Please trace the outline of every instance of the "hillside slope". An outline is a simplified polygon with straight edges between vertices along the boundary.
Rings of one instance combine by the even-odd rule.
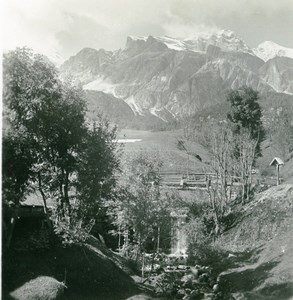
[[[223,272],[219,277],[219,281],[222,289],[227,293],[232,293],[236,299],[272,299],[276,300],[293,298],[293,193],[293,184],[285,184],[273,187],[258,195],[255,200],[245,207],[241,221],[234,227],[221,237],[217,243],[221,248],[230,252],[241,252],[252,253],[249,262],[244,263],[242,267]]]

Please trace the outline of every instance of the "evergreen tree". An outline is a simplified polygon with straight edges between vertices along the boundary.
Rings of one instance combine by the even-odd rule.
[[[262,115],[261,108],[259,104],[259,97],[258,92],[248,87],[243,87],[239,89],[231,91],[230,92],[227,97],[227,100],[230,104],[230,110],[227,115],[228,120],[232,123],[233,127],[234,134],[240,134],[244,131],[249,132],[251,139],[257,141],[256,154],[257,156],[261,156],[261,152],[260,143],[263,141],[265,134],[262,122]]]

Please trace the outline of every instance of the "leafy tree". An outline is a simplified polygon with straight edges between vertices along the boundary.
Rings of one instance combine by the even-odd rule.
[[[161,162],[143,155],[138,155],[129,162],[124,175],[125,179],[116,202],[108,203],[113,208],[108,212],[111,212],[114,223],[118,229],[118,234],[123,235],[124,246],[123,246],[126,256],[131,248],[131,240],[136,249],[135,254],[136,259],[148,249],[155,251],[159,246],[161,238],[164,234],[168,234],[170,222],[170,205],[162,193],[160,187],[160,176],[159,171],[161,167]],[[121,236],[119,245],[123,242]],[[132,233],[130,238],[130,232]]]
[[[38,189],[43,198],[45,210],[47,211],[47,200],[51,199],[57,203],[54,212],[54,224],[57,232],[70,242],[78,240],[78,234],[82,240],[91,228],[92,219],[85,224],[77,212],[84,210],[83,215],[91,211],[94,206],[99,206],[101,197],[100,190],[97,186],[102,181],[106,181],[108,193],[115,181],[112,177],[115,169],[117,169],[119,162],[116,158],[114,142],[116,131],[109,128],[109,124],[104,123],[99,124],[92,129],[85,123],[85,114],[86,108],[82,90],[68,83],[63,83],[59,80],[57,70],[44,56],[33,54],[28,48],[21,48],[6,54],[3,61],[4,71],[3,78],[4,83],[3,96],[7,126],[6,131],[13,134],[16,138],[14,143],[9,144],[14,147],[13,152],[22,155],[18,149],[23,142],[26,148],[21,148],[24,156],[30,159],[27,165],[14,167],[23,169],[24,175],[22,186],[24,189],[28,187]],[[9,160],[9,156],[5,154],[4,161],[10,161],[12,169],[18,162]],[[24,199],[24,193],[14,198],[15,204]],[[4,182],[9,182],[9,174],[4,172]],[[6,190],[13,191],[18,191],[10,184]],[[107,193],[104,187],[102,197]],[[82,229],[86,230],[79,235]],[[77,193],[73,192],[77,187]]]
[[[34,55],[28,48],[24,48],[4,54],[3,65],[3,78],[4,130],[3,134],[4,138],[3,165],[3,183],[8,186],[4,191],[4,198],[8,198],[9,194],[15,193],[15,197],[11,198],[14,203],[14,211],[12,220],[17,217],[19,203],[24,200],[29,188],[33,188],[32,183],[36,178],[36,173],[34,169],[39,160],[39,156],[38,149],[46,150],[46,147],[40,147],[39,138],[35,133],[36,127],[35,121],[39,119],[35,115],[42,110],[42,106],[47,100],[59,98],[60,94],[56,70],[48,62],[45,58],[39,55]],[[9,173],[8,168],[15,170],[15,178],[18,182],[22,181],[22,193],[19,195],[19,188],[8,184],[12,177]],[[9,222],[11,228],[7,244],[9,243],[14,225],[14,222]],[[18,157],[18,159],[10,160],[12,153]],[[22,180],[16,179],[21,175]]]
[[[285,159],[290,158],[290,155],[293,150],[293,107],[292,103],[288,101],[284,101],[280,102],[276,102],[272,103],[269,111],[266,115],[267,120],[266,125],[266,130],[268,133],[273,144],[274,149]]]
[[[101,118],[99,123],[94,122],[85,134],[79,155],[75,182],[77,200],[74,208],[80,222],[80,226],[91,224],[93,227],[97,217],[104,220],[106,219],[105,202],[115,197],[115,188],[117,184],[117,172],[119,172],[120,162],[119,158],[121,149],[115,141],[116,137],[117,129],[116,127],[111,127],[108,121]]]
[[[10,243],[15,224],[18,214],[19,206],[29,192],[30,192],[29,181],[32,176],[31,167],[32,169],[33,159],[29,144],[21,135],[17,137],[14,133],[4,134],[2,141],[2,205],[4,221],[3,234],[3,238],[4,246],[9,248]],[[9,224],[8,227],[4,225]]]
[[[260,106],[258,102],[259,98],[258,92],[248,87],[243,87],[237,90],[231,90],[227,97],[227,100],[230,104],[230,110],[227,115],[228,120],[233,124],[233,130],[235,134],[239,134],[245,129],[250,135],[252,139],[257,141],[256,152],[257,156],[261,156],[260,142],[264,139],[264,134],[265,134],[262,122],[262,114]]]

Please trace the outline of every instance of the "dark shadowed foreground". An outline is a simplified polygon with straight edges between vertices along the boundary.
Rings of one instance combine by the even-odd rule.
[[[123,265],[125,270],[130,272],[125,262],[117,256],[109,251],[98,240],[91,238],[89,242],[82,246],[74,246],[67,248],[57,247],[49,250],[17,251],[10,252],[3,260],[3,299],[55,299],[59,294],[63,294],[60,299],[118,299],[125,299],[139,292],[139,290],[130,276],[119,267]],[[44,294],[44,298],[35,295],[40,295]],[[62,282],[64,282],[67,288],[65,288]],[[32,283],[28,281],[35,279]],[[63,290],[59,292],[59,287]],[[14,297],[10,298],[9,294]]]

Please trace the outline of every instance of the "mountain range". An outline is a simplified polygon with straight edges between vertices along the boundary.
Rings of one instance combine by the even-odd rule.
[[[126,126],[133,123],[148,124],[164,123],[193,115],[204,108],[223,103],[228,91],[246,85],[258,90],[262,94],[273,96],[283,94],[293,99],[293,49],[286,48],[271,42],[262,43],[257,48],[252,49],[232,31],[222,30],[216,33],[199,34],[189,39],[181,39],[164,36],[165,37],[128,37],[124,48],[114,51],[108,51],[101,49],[84,48],[61,65],[60,69],[62,78],[69,77],[84,88],[88,103],[89,116],[94,119],[98,112],[104,113],[112,120]]]

